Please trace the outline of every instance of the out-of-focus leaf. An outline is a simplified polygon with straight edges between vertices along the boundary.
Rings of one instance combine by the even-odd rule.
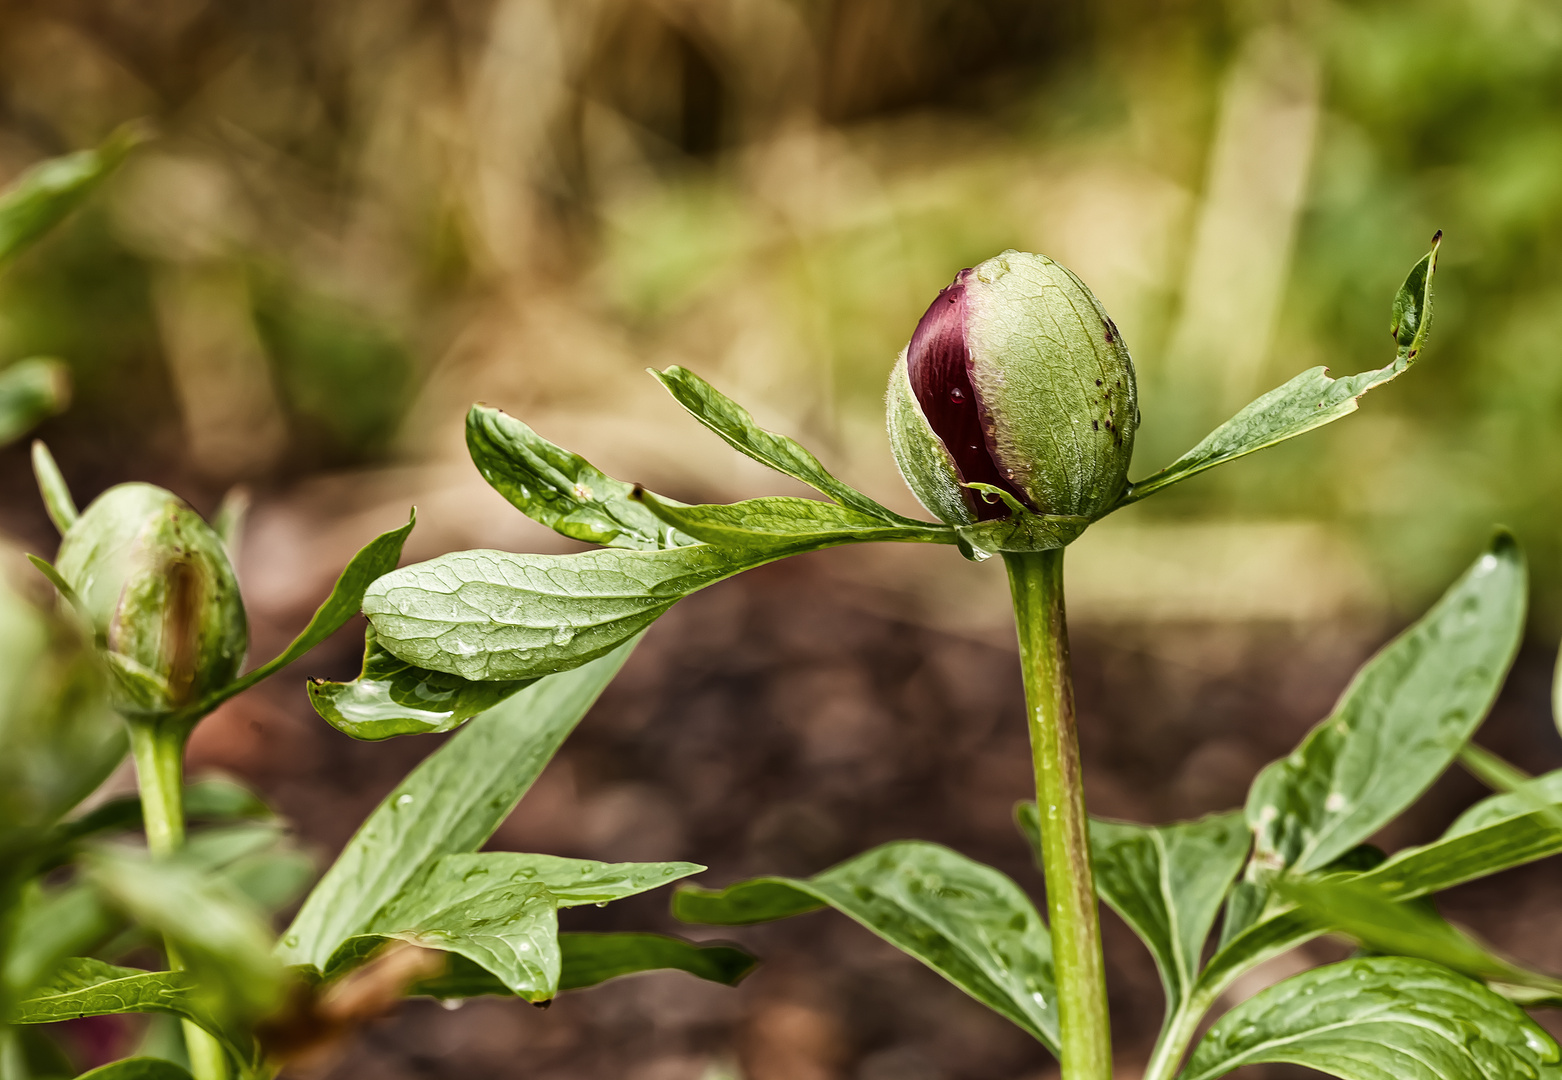
[[[111,1063],[80,1074],[76,1080],[191,1080],[191,1074],[184,1067],[166,1059],[151,1057],[136,1057]]]
[[[145,138],[144,132],[133,124],[119,129],[98,147],[47,160],[28,169],[0,195],[0,267],[4,267],[71,213],[105,179],[115,170],[132,148]]]
[[[34,440],[31,450],[31,459],[35,477],[49,518],[62,536],[80,515],[64,477],[48,448],[41,440]]]
[[[500,410],[478,405],[469,410],[466,425],[467,446],[473,461],[485,480],[523,513],[562,534],[581,541],[612,547],[652,550],[689,545],[695,541],[667,525],[633,497],[635,486],[607,476],[581,457],[541,438],[527,425]]]
[[[1441,233],[1434,238],[1431,250],[1414,267],[1399,290],[1393,304],[1391,332],[1397,344],[1397,357],[1385,367],[1338,379],[1330,378],[1325,367],[1313,367],[1249,404],[1176,461],[1142,481],[1131,484],[1117,505],[1124,506],[1208,469],[1321,427],[1356,411],[1362,394],[1399,376],[1410,367],[1424,344],[1432,313],[1431,285]]]
[[[1472,742],[1462,747],[1459,756],[1460,764],[1480,781],[1497,792],[1510,792],[1534,778],[1480,746]]]
[[[1355,676],[1331,715],[1314,728],[1295,752],[1267,767],[1252,784],[1245,813],[1256,836],[1254,863],[1269,868],[1319,869],[1377,831],[1420,795],[1447,767],[1492,706],[1515,654],[1523,631],[1527,577],[1522,553],[1512,538],[1502,533],[1424,617],[1375,655]]]
[[[790,438],[760,429],[746,409],[722,394],[700,377],[678,365],[651,373],[687,411],[731,446],[760,463],[811,486],[836,502],[868,516],[902,525],[927,527],[925,523],[902,517],[832,476],[812,453]]]
[[[100,850],[82,860],[84,877],[140,924],[160,932],[185,963],[204,1008],[225,1024],[240,1024],[266,1014],[280,1003],[285,978],[283,968],[272,952],[272,934],[262,914],[236,893],[229,884],[182,861],[156,861]]]
[[[928,966],[974,998],[1002,1014],[1057,1054],[1058,1030],[1050,936],[1044,921],[1024,892],[1004,874],[938,845],[913,840],[885,844],[809,879],[759,878],[717,891],[685,889],[674,895],[673,914],[686,922],[738,925],[781,918],[830,905]]]
[[[1093,818],[1089,826],[1097,893],[1127,922],[1151,951],[1166,990],[1168,1023],[1197,979],[1205,943],[1228,890],[1247,856],[1250,838],[1240,810],[1188,822],[1156,827]],[[1021,821],[1040,862],[1035,803],[1024,803],[1020,810]]]
[[[285,962],[323,967],[342,942],[365,931],[376,914],[412,881],[445,855],[476,851],[508,815],[626,659],[633,643],[574,672],[540,681],[474,720],[409,774],[372,813],[313,890],[282,939],[279,952]]]
[[[201,702],[196,708],[200,716],[295,661],[324,641],[358,612],[367,589],[374,580],[395,568],[405,541],[416,522],[414,511],[406,525],[378,536],[353,556],[338,578],[326,600],[320,605],[305,628],[280,655],[244,675]]]
[[[238,565],[242,535],[251,505],[251,497],[248,487],[236,484],[225,493],[211,524],[226,549],[230,563]]]
[[[757,959],[745,950],[728,944],[700,944],[665,935],[638,933],[563,933],[559,937],[563,960],[560,990],[587,988],[621,976],[660,970],[679,970],[705,980],[734,987],[756,967]]]
[[[16,919],[15,928],[1,973],[8,996],[21,996],[49,977],[59,963],[72,955],[95,948],[117,931],[122,924],[121,917],[107,907],[96,890],[82,883],[74,883],[48,890],[35,882],[24,894]]]
[[[1511,790],[1487,797],[1467,809],[1451,824],[1444,835],[1450,837],[1479,829],[1499,821],[1538,810],[1549,809],[1557,816],[1557,823],[1562,826],[1562,769],[1526,780]]]
[[[68,370],[60,360],[36,357],[15,362],[0,372],[0,445],[8,444],[24,435],[42,421],[63,411],[69,402],[70,386]]]
[[[308,696],[317,713],[335,728],[356,739],[372,741],[410,734],[436,733],[452,730],[533,683],[534,679],[499,681],[471,681],[457,675],[420,668],[401,660],[380,646],[372,625],[367,630],[361,675],[347,683],[310,679]]]
[[[271,809],[245,786],[224,778],[211,777],[185,785],[183,803],[186,820],[192,822],[215,822],[242,819],[270,819],[273,815]],[[58,829],[62,840],[73,840],[103,832],[141,828],[142,822],[142,804],[138,795],[129,795],[108,800],[85,814],[62,823]]]
[[[1182,1080],[1213,1080],[1239,1067],[1258,1063],[1292,1063],[1348,1080],[1504,1080],[1515,1077],[1536,1077],[1559,1056],[1552,1038],[1515,1006],[1477,983],[1426,961],[1396,957],[1365,957],[1311,970],[1267,989],[1227,1013],[1201,1041],[1181,1075]]]
[[[1405,902],[1392,900],[1380,889],[1357,880],[1283,878],[1275,883],[1275,892],[1320,925],[1351,938],[1375,952],[1424,959],[1475,978],[1527,986],[1554,994],[1562,993],[1562,981],[1522,968],[1500,957],[1441,917],[1428,900]]]
[[[890,522],[848,507],[812,499],[785,497],[763,497],[730,504],[685,505],[669,502],[642,490],[638,497],[658,518],[669,523],[694,540],[730,550],[767,549],[778,541],[806,541],[816,548],[854,542],[895,541],[916,541],[952,544],[956,542],[955,531],[944,524]]]

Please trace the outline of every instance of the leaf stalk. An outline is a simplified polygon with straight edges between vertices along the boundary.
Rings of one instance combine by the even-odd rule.
[[[1063,549],[1005,554],[1019,641],[1034,766],[1044,874],[1060,1017],[1063,1080],[1111,1080],[1111,1046],[1105,974],[1078,747],[1076,715],[1070,671],[1063,579],[1063,553]]]

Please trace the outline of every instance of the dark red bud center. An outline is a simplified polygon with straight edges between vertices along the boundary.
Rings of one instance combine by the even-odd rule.
[[[970,356],[966,340],[967,286],[972,270],[962,270],[951,285],[942,290],[917,325],[906,354],[910,384],[926,419],[953,459],[963,483],[986,483],[1008,491],[1022,502],[1029,502],[991,454],[991,420],[970,378]],[[981,521],[1009,517],[1010,510],[998,499],[968,490],[966,503]]]

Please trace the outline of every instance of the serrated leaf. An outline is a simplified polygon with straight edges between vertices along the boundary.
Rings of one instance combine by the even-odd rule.
[[[583,458],[538,436],[529,426],[499,410],[479,405],[468,411],[465,436],[472,460],[485,480],[521,512],[567,537],[604,546],[651,550],[688,545],[694,541],[671,528],[632,497],[637,486],[607,476]]]
[[[1387,645],[1356,674],[1331,715],[1318,725],[1291,755],[1268,766],[1252,784],[1245,813],[1255,834],[1254,864],[1271,869],[1318,870],[1373,834],[1411,803],[1446,769],[1493,704],[1516,652],[1523,631],[1527,577],[1523,557],[1512,537],[1503,534],[1417,623]]]
[[[913,541],[952,544],[957,541],[953,528],[931,523],[893,523],[846,506],[812,499],[788,497],[763,497],[730,504],[689,505],[672,503],[643,490],[637,497],[658,517],[696,541],[735,551],[753,548],[767,550],[780,540],[805,540],[814,548],[854,542]]]
[[[281,654],[249,672],[201,702],[195,709],[196,715],[204,715],[222,702],[240,693],[297,660],[331,636],[359,611],[366,591],[376,579],[395,569],[406,539],[416,522],[415,510],[406,525],[379,535],[353,556],[306,626]]]
[[[308,684],[308,696],[317,713],[338,730],[358,740],[375,741],[403,735],[437,733],[452,730],[535,682],[531,679],[500,681],[471,681],[456,675],[419,668],[396,657],[380,645],[372,625],[367,629],[361,675],[347,683],[313,679]]]
[[[191,1075],[187,1069],[167,1059],[152,1057],[137,1057],[120,1060],[88,1071],[79,1075],[75,1080],[191,1080]]]
[[[69,400],[70,385],[68,371],[63,363],[55,359],[36,357],[12,363],[0,372],[0,446],[8,444],[25,434],[42,421],[63,411]]]
[[[135,126],[124,126],[98,147],[46,160],[28,169],[0,195],[0,268],[12,261],[78,207],[96,187],[114,171],[132,148],[145,137]]]
[[[1196,982],[1205,944],[1225,896],[1247,856],[1250,838],[1240,810],[1160,827],[1091,818],[1090,840],[1097,893],[1120,915],[1150,949],[1166,991],[1168,1023]],[[1035,803],[1023,803],[1019,817],[1039,863],[1040,856]]]
[[[1131,484],[1117,505],[1126,505],[1211,468],[1321,427],[1356,411],[1361,395],[1407,371],[1423,347],[1432,312],[1431,284],[1441,233],[1437,235],[1428,254],[1417,263],[1396,295],[1392,315],[1397,354],[1394,360],[1382,368],[1338,379],[1331,378],[1323,366],[1312,368],[1250,403],[1175,462],[1144,480]]]
[[[923,524],[896,514],[869,497],[834,478],[812,453],[791,438],[761,429],[747,410],[722,394],[702,378],[678,365],[651,373],[690,414],[736,449],[762,464],[811,486],[842,506],[854,509],[868,516],[900,524],[919,525]]]
[[[718,891],[683,890],[674,895],[673,913],[683,921],[729,925],[762,922],[830,905],[931,968],[963,991],[1009,1019],[1057,1054],[1058,1030],[1050,936],[1044,921],[1024,892],[1005,875],[941,846],[916,840],[885,844],[809,879],[759,878]]]
[[[540,681],[477,718],[410,773],[371,814],[313,890],[282,939],[278,952],[286,962],[322,968],[343,941],[365,931],[375,915],[413,880],[443,856],[478,850],[509,814],[633,649],[632,643],[576,671]]]
[[[1517,1007],[1475,982],[1426,961],[1395,957],[1366,957],[1311,970],[1265,990],[1227,1013],[1199,1043],[1180,1080],[1212,1080],[1246,1064],[1293,1063],[1348,1080],[1511,1080],[1516,1077],[1535,1077],[1559,1056],[1555,1042]]]

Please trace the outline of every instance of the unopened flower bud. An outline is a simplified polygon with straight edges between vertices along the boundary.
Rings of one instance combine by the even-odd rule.
[[[1003,498],[968,487],[976,483],[998,489],[1035,514],[1093,520],[1111,509],[1125,487],[1138,416],[1136,383],[1131,358],[1114,324],[1089,289],[1066,268],[1041,255],[1009,251],[960,273],[930,306],[892,372],[888,396],[889,434],[902,475],[924,506],[943,521],[956,526],[1009,517],[1012,511]]]
[[[236,678],[247,646],[247,623],[237,583],[222,541],[200,516],[175,495],[152,485],[133,483],[113,487],[93,502],[63,536],[56,569],[79,597],[121,683],[123,705],[132,711],[165,712],[193,703]]]

